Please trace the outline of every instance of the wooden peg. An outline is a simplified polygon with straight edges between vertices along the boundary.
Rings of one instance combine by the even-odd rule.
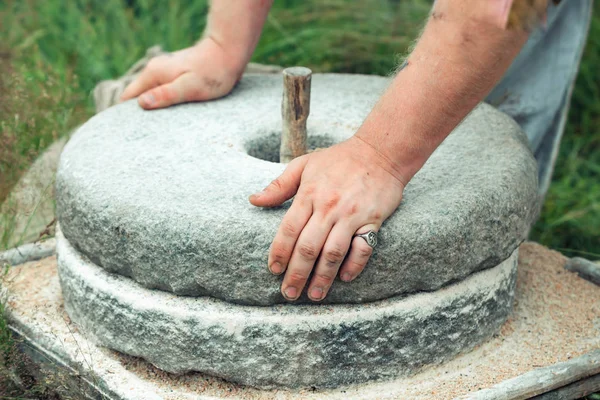
[[[312,71],[304,67],[293,67],[283,70],[283,85],[282,118],[283,126],[281,139],[280,158],[280,163],[287,163],[299,156],[306,154],[307,150],[307,136],[306,123],[310,110],[310,101],[311,81]]]

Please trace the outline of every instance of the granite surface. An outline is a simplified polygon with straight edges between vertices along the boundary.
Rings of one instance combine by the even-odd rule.
[[[387,380],[416,373],[423,366],[449,360],[460,352],[471,349],[498,331],[510,313],[514,296],[517,260],[517,251],[498,266],[474,274],[462,281],[431,293],[422,293],[403,298],[396,298],[358,305],[280,305],[265,307],[236,305],[209,297],[184,297],[142,287],[128,278],[106,272],[78,253],[60,234],[57,245],[59,278],[62,288],[66,311],[83,332],[101,344],[126,354],[142,357],[161,369],[175,373],[200,371],[229,381],[262,388],[281,387],[334,387],[365,382]]]
[[[143,111],[134,100],[113,107],[92,118],[72,137],[61,157],[56,183],[57,213],[65,236],[78,250],[106,270],[130,277],[146,287],[192,296],[206,295],[240,304],[268,305],[286,302],[280,293],[280,277],[270,275],[266,264],[269,245],[290,202],[277,209],[258,209],[249,204],[247,196],[263,188],[283,171],[284,165],[255,158],[275,159],[267,138],[274,138],[280,130],[281,76],[245,76],[231,95],[212,102],[181,105],[164,110]],[[401,206],[381,227],[378,246],[364,272],[351,284],[336,280],[324,303],[359,303],[436,289],[496,265],[508,258],[525,236],[537,213],[536,164],[523,134],[513,120],[488,105],[481,105],[453,132],[407,186]],[[341,141],[354,133],[390,80],[372,75],[313,75],[311,115],[308,121],[309,142],[317,145]]]

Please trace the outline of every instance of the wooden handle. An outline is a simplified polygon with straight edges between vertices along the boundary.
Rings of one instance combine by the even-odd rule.
[[[299,156],[306,154],[307,150],[307,136],[306,123],[310,110],[310,101],[311,81],[312,71],[304,67],[293,67],[283,70],[283,86],[282,117],[283,127],[282,132],[280,152],[280,163],[287,163]]]

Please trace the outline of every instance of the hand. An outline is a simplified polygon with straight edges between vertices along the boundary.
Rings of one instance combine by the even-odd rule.
[[[121,97],[123,101],[139,96],[138,101],[141,107],[148,109],[161,108],[184,102],[199,101],[204,101],[222,97],[230,92],[240,77],[244,66],[240,66],[235,57],[227,53],[223,47],[207,36],[196,45],[176,52],[151,59],[146,67],[135,80],[126,88]]]
[[[308,297],[314,301],[323,300],[339,271],[341,280],[349,283],[361,273],[372,253],[372,249],[363,238],[353,238],[353,234],[379,230],[381,225],[399,206],[405,185],[395,172],[393,166],[372,147],[361,139],[354,137],[332,147],[299,157],[291,161],[281,176],[276,179],[262,192],[252,195],[249,200],[254,206],[273,207],[281,204],[295,195],[292,205],[283,219],[271,247],[268,259],[268,265],[272,273],[279,274],[286,272],[282,285],[282,293],[287,300],[294,300],[299,297],[314,267],[315,269],[308,290]]]

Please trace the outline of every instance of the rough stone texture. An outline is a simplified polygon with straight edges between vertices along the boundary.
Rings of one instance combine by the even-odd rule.
[[[517,251],[499,266],[475,274],[464,280],[433,293],[416,294],[406,298],[394,298],[362,305],[281,305],[266,307],[235,305],[209,297],[183,297],[164,292],[143,288],[128,278],[108,273],[77,253],[59,234],[57,247],[59,275],[67,312],[82,329],[104,345],[130,355],[141,356],[160,368],[170,372],[201,371],[231,381],[258,387],[331,387],[392,378],[413,373],[423,366],[448,360],[460,352],[474,347],[499,329],[511,310],[516,272]]]
[[[266,265],[269,245],[289,204],[277,209],[258,209],[248,204],[248,195],[263,188],[283,171],[284,165],[253,158],[247,154],[261,139],[281,131],[281,76],[246,76],[232,94],[217,101],[182,105],[163,110],[143,111],[134,100],[111,108],[88,121],[74,136],[63,151],[57,177],[57,210],[64,234],[76,248],[106,270],[128,276],[147,287],[195,296],[207,294],[236,303],[266,305],[285,302],[279,291],[281,277],[270,275]],[[516,122],[486,104],[480,106],[453,132],[406,188],[402,204],[380,229],[379,244],[365,271],[353,283],[335,282],[325,302],[336,303],[361,303],[409,293],[434,290],[506,260],[524,237],[538,210],[536,188],[536,163]],[[308,134],[322,137],[312,143],[326,142],[322,135],[339,142],[353,134],[388,83],[387,77],[315,74],[312,83],[311,115],[308,121]]]
[[[84,331],[66,315],[57,273],[56,258],[52,257],[10,269],[1,286],[8,295],[6,311],[10,329],[23,339],[23,349],[40,352],[39,359],[55,361],[76,371],[70,375],[91,383],[104,397],[97,396],[104,400],[147,400],[151,399],[178,400],[213,400],[217,398],[256,400],[294,400],[391,399],[444,400],[474,393],[481,389],[502,387],[502,382],[541,368],[551,374],[541,379],[555,379],[565,372],[546,368],[557,363],[574,362],[600,348],[600,289],[595,285],[563,269],[566,259],[563,255],[534,243],[526,243],[519,247],[519,260],[514,308],[509,319],[496,335],[470,352],[462,354],[448,362],[428,367],[415,375],[384,382],[375,382],[332,389],[284,389],[262,390],[232,383],[197,372],[175,375],[160,370],[140,358],[124,355],[93,343]],[[55,381],[62,386],[66,380],[60,379]]]

